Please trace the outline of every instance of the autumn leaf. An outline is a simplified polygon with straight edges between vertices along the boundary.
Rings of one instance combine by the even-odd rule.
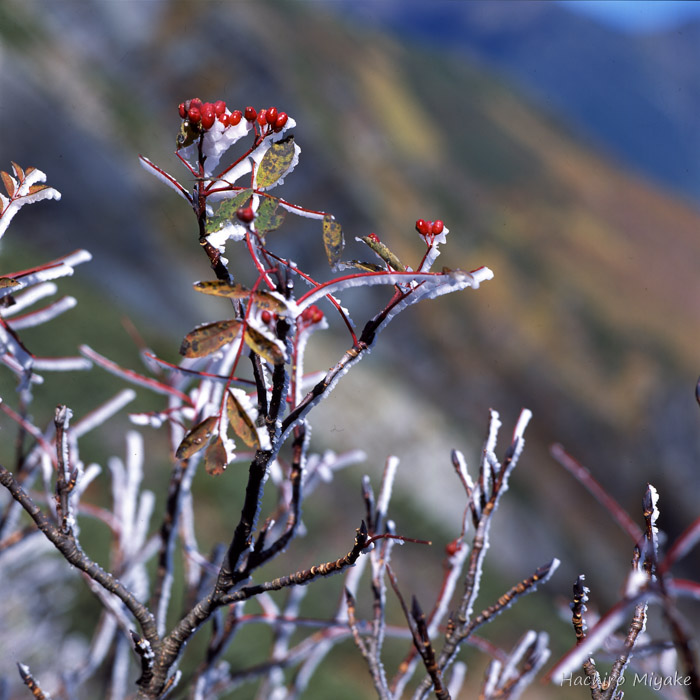
[[[197,452],[203,449],[214,433],[219,419],[215,415],[205,419],[187,432],[177,449],[176,454],[177,459],[187,459]]]
[[[205,324],[197,327],[185,336],[180,347],[180,354],[190,358],[206,356],[214,352],[226,344],[234,341],[240,330],[241,322],[233,320],[226,320]]]
[[[374,251],[380,258],[386,262],[389,267],[397,271],[406,271],[405,267],[398,258],[387,246],[377,239],[367,236],[359,238]]]
[[[279,205],[279,199],[272,197],[261,197],[261,201],[255,216],[255,229],[260,235],[275,230],[281,226],[284,221],[286,212]]]
[[[246,205],[251,197],[253,192],[252,189],[244,189],[239,192],[232,198],[223,200],[219,206],[215,215],[208,219],[205,228],[207,234],[211,234],[220,230],[223,226],[229,222],[238,222],[237,215],[238,209]]]
[[[283,301],[275,296],[264,290],[253,292],[241,285],[235,284],[231,284],[222,280],[211,280],[207,281],[201,281],[194,284],[194,289],[199,292],[209,295],[235,299],[240,301],[247,300],[251,300],[261,309],[266,309],[274,313],[282,314],[286,312],[287,308]]]
[[[275,340],[267,337],[261,332],[249,326],[244,333],[244,340],[249,347],[267,361],[273,364],[283,364],[285,361],[285,353]]]
[[[323,219],[323,240],[328,260],[331,266],[335,267],[340,260],[344,246],[344,242],[342,228],[332,215],[326,215]]]
[[[221,437],[217,436],[208,446],[205,455],[204,461],[206,472],[213,476],[218,476],[224,472],[228,463],[228,458],[226,450]]]
[[[6,171],[0,172],[0,177],[10,198],[12,198],[15,192],[15,184],[12,177]]]
[[[229,391],[227,396],[226,409],[229,423],[236,434],[249,447],[259,449],[260,445],[255,424],[243,406],[233,392]]]
[[[295,150],[294,137],[291,135],[277,142],[272,143],[259,164],[256,175],[256,184],[258,188],[264,188],[269,187],[276,183],[287,171],[291,165],[295,154]]]
[[[20,282],[12,278],[6,277],[2,277],[0,280],[0,289],[20,286],[21,284]]]

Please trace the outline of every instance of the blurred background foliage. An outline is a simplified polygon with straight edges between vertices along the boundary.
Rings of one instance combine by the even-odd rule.
[[[316,448],[365,449],[367,466],[350,468],[306,513],[309,537],[275,565],[283,572],[344,553],[361,516],[360,475],[369,469],[376,482],[387,454],[401,457],[395,516],[401,534],[434,539],[433,552],[405,546],[394,556],[405,590],[416,592],[425,607],[436,593],[443,547],[459,533],[463,502],[448,456],[455,446],[476,466],[490,406],[502,412],[505,439],[523,405],[534,411],[525,453],[495,524],[484,605],[554,555],[563,563],[551,584],[484,633],[510,648],[514,628],[541,627],[552,633],[555,658],[574,641],[567,623],[557,620],[556,601],[568,599],[575,576],[585,572],[594,603],[605,609],[617,599],[632,549],[605,512],[547,456],[550,443],[562,442],[635,517],[647,480],[660,490],[661,527],[673,539],[698,513],[698,410],[692,394],[699,370],[700,235],[699,23],[653,33],[627,34],[571,12],[565,3],[541,2],[132,2],[5,0],[0,6],[0,166],[39,166],[64,198],[21,211],[2,244],[3,271],[32,265],[82,246],[95,258],[60,288],[78,297],[78,308],[54,323],[52,334],[25,334],[29,347],[45,355],[71,353],[82,341],[121,363],[137,366],[138,349],[121,321],[126,316],[158,355],[175,362],[180,338],[196,324],[222,313],[214,300],[192,293],[191,282],[211,276],[187,205],[138,167],[139,152],[178,176],[186,176],[173,154],[178,125],[177,104],[190,97],[226,100],[231,109],[275,104],[295,118],[302,162],[283,187],[286,199],[334,213],[345,228],[348,258],[363,256],[353,237],[375,232],[409,265],[422,255],[414,220],[442,218],[451,231],[439,264],[470,269],[487,264],[496,276],[479,290],[414,307],[381,335],[375,351],[335,391],[312,420]],[[111,395],[119,384],[96,368],[85,375],[51,376],[37,394],[34,416],[45,423],[57,402],[69,403],[80,414]],[[233,468],[219,481],[198,476],[194,488],[201,488],[201,541],[227,539],[228,512],[237,513],[244,476]],[[280,248],[319,279],[328,277],[319,226],[290,216],[278,236]],[[358,656],[346,669],[332,663],[317,681],[337,698],[372,696]],[[313,350],[316,369],[331,366],[349,343],[340,322]],[[386,297],[374,289],[347,296],[354,319],[363,323]],[[120,437],[107,433],[90,445],[89,462],[123,450]],[[162,459],[147,465],[148,484],[161,492],[169,471]],[[309,596],[336,601],[338,581],[320,583]],[[154,399],[140,391],[133,410],[154,408]],[[690,560],[679,568],[686,577],[700,574]],[[2,395],[10,400],[11,384],[3,377]],[[558,692],[535,688],[529,698]],[[238,272],[235,248],[228,255]]]

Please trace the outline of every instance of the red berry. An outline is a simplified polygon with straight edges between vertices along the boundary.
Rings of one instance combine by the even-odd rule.
[[[457,539],[447,544],[445,549],[448,557],[453,557],[461,548],[461,542]]]
[[[305,309],[302,313],[302,320],[308,323],[316,323],[320,322],[323,318],[323,312],[315,305],[311,305]]]
[[[277,116],[274,123],[274,131],[280,131],[284,127],[288,119],[288,115],[284,112],[280,112]]]
[[[237,216],[239,220],[245,223],[249,223],[254,220],[255,215],[253,209],[249,206],[247,207],[242,207],[237,210]]]
[[[218,116],[222,116],[226,109],[226,103],[222,100],[218,100],[213,104],[216,115]]]
[[[269,125],[274,125],[278,115],[278,111],[276,107],[269,107],[265,112],[266,120]]]
[[[217,117],[220,122],[226,127],[228,127],[230,123],[230,115],[223,113]]]
[[[422,219],[417,220],[415,225],[416,229],[421,235],[425,235],[430,232],[430,228],[428,223]]]
[[[263,322],[263,323],[268,324],[271,322],[272,318],[272,313],[268,310],[263,310],[261,314],[261,318]]]
[[[185,103],[180,103],[178,106],[178,110],[179,114],[182,119],[185,119],[187,115],[187,109],[185,105]]]
[[[433,222],[432,221],[431,229],[431,233],[438,235],[441,234],[444,229],[444,224],[442,220],[437,220]]]
[[[190,122],[196,124],[200,122],[202,117],[201,112],[199,108],[195,106],[191,106],[188,111],[188,117]]]
[[[256,110],[251,106],[249,106],[245,108],[244,115],[246,120],[250,122],[252,122],[256,120],[257,114]]]
[[[242,114],[240,110],[234,110],[229,116],[229,121],[230,125],[235,126],[239,124],[242,118]]]
[[[202,125],[206,130],[212,127],[214,123],[216,117],[213,105],[210,103],[206,103],[202,106],[201,111]]]
[[[189,101],[189,103],[188,110],[190,106],[191,107],[196,107],[197,109],[201,109],[203,103],[202,102],[200,98],[194,98]]]
[[[261,109],[257,116],[257,122],[262,126],[266,125],[267,124],[266,117],[266,109]]]
[[[380,241],[379,237],[374,233],[370,233],[368,236],[368,238],[372,241],[376,243],[379,243]]]

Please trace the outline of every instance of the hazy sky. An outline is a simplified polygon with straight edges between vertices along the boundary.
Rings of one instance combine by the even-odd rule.
[[[588,15],[617,28],[635,32],[640,31],[651,31],[670,28],[693,18],[700,19],[700,3],[696,0],[558,0],[572,9]]]

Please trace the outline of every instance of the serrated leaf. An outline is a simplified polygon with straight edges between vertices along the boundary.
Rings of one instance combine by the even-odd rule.
[[[329,263],[333,267],[339,262],[343,252],[344,242],[342,228],[332,215],[326,215],[323,219],[323,239],[326,252]]]
[[[257,187],[262,188],[269,187],[277,182],[287,171],[291,165],[294,157],[295,151],[294,137],[291,135],[277,142],[272,143],[264,155],[258,167],[256,175],[256,181]]]
[[[218,476],[224,472],[228,463],[228,458],[226,450],[221,437],[217,436],[209,445],[205,453],[205,457],[204,461],[206,472],[213,476]]]
[[[226,406],[229,423],[236,434],[247,446],[256,449],[260,447],[256,426],[249,415],[233,393],[229,391],[227,397],[227,401]]]
[[[285,360],[285,354],[279,346],[274,340],[267,337],[261,332],[249,326],[244,333],[244,340],[249,347],[267,361],[273,364],[283,364]]]
[[[223,200],[219,206],[215,215],[208,219],[205,228],[207,235],[215,232],[221,229],[224,225],[230,221],[237,220],[237,211],[247,204],[253,193],[252,188],[239,191],[234,198]]]
[[[261,197],[261,201],[255,216],[255,228],[257,232],[263,234],[278,229],[284,221],[286,213],[279,205],[279,199],[271,197]]]
[[[5,189],[7,192],[9,197],[12,198],[15,192],[15,183],[12,177],[6,171],[1,171],[0,176],[2,179]]]
[[[184,437],[177,449],[176,454],[176,459],[187,459],[197,452],[204,448],[216,430],[218,422],[218,417],[213,416],[203,420],[189,431]]]
[[[206,356],[214,352],[226,344],[234,341],[240,330],[241,322],[233,320],[225,320],[202,325],[194,329],[184,337],[180,349],[180,354],[189,358]]]
[[[384,244],[380,241],[372,239],[368,236],[364,236],[360,239],[366,244],[383,260],[392,268],[397,271],[405,271],[406,269],[395,254]]]
[[[6,277],[2,277],[0,280],[0,289],[12,287],[16,287],[22,284],[16,280],[12,278]]]

